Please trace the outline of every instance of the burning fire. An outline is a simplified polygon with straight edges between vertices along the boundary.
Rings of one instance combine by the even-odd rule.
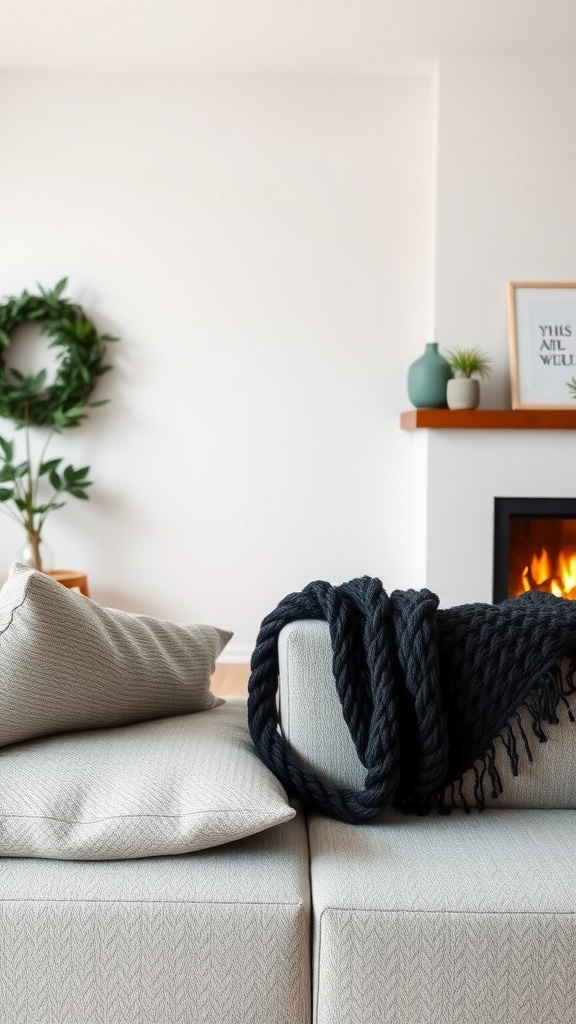
[[[522,581],[523,591],[537,590],[546,592],[572,600],[576,600],[576,548],[566,548],[561,550],[554,564],[546,548],[542,548],[540,554],[533,554],[529,565],[526,565],[522,573]]]

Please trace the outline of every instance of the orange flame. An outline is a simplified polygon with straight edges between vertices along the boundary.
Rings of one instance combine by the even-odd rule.
[[[523,591],[537,590],[546,592],[576,601],[576,548],[566,548],[561,550],[554,564],[546,548],[542,548],[540,553],[534,553],[522,573],[522,585]]]

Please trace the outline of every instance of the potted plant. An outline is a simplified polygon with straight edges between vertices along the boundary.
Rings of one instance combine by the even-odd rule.
[[[60,499],[65,494],[82,499],[88,499],[86,489],[93,483],[87,478],[90,471],[88,465],[77,470],[70,464],[61,469],[62,458],[44,460],[41,456],[36,462],[31,458],[29,429],[26,429],[26,456],[22,462],[15,459],[14,442],[0,436],[0,509],[25,528],[27,541],[20,554],[20,560],[38,570],[49,567],[43,563],[42,543],[44,523],[49,513],[63,506],[64,502]],[[47,488],[45,497],[40,492],[44,483]]]
[[[453,410],[475,409],[478,405],[480,400],[480,385],[479,378],[489,379],[492,372],[492,356],[476,347],[455,347],[448,351],[446,357],[454,375],[447,385],[447,399],[448,407]]]
[[[61,458],[46,458],[46,450],[53,434],[76,426],[86,418],[89,410],[104,403],[108,400],[92,401],[91,396],[98,378],[111,368],[104,361],[107,342],[118,340],[109,334],[99,334],[93,322],[78,305],[63,295],[68,279],[64,278],[51,290],[40,287],[37,295],[25,291],[19,296],[8,297],[0,305],[0,418],[13,421],[17,431],[24,431],[24,451],[18,455],[15,442],[0,435],[0,511],[23,526],[27,540],[19,558],[39,571],[46,567],[42,554],[44,525],[48,515],[62,506],[64,494],[81,499],[88,499],[90,467],[64,466]],[[49,340],[49,347],[55,350],[57,366],[51,382],[46,370],[26,376],[6,362],[16,329],[23,323],[34,324]],[[37,455],[33,450],[31,433],[32,429],[47,430],[48,434]]]

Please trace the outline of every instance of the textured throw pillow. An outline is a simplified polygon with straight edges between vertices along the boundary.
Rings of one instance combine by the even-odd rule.
[[[105,608],[61,585],[48,576],[15,563],[0,593],[0,747],[38,736],[74,730],[124,724],[208,709],[218,703],[209,688],[215,661],[232,634],[207,625],[184,625]]]
[[[294,817],[295,811],[288,803],[282,785],[262,763],[252,745],[247,726],[246,708],[222,705],[201,715],[193,714],[116,728],[47,737],[5,748],[0,754],[0,855],[81,860],[122,859],[184,853],[230,842],[263,830]]]

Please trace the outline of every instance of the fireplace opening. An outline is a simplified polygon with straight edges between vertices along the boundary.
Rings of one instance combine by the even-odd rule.
[[[531,590],[540,590],[576,601],[576,498],[495,498],[493,597],[495,603]]]

